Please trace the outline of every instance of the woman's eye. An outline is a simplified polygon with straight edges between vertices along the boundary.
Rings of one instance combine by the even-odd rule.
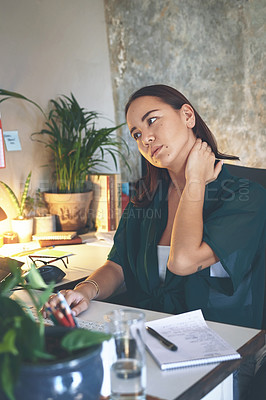
[[[137,140],[140,138],[141,134],[140,132],[137,132],[133,133],[133,137],[136,141]]]
[[[156,120],[158,118],[154,117],[152,117],[148,119],[148,124],[149,126],[153,124]]]

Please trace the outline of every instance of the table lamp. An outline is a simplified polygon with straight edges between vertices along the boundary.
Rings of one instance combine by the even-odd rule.
[[[0,207],[0,221],[2,221],[8,218],[7,217],[7,216],[4,210]]]
[[[0,221],[3,221],[7,219],[7,216],[4,210],[0,207]],[[0,248],[3,244],[3,234],[2,236],[0,232]]]

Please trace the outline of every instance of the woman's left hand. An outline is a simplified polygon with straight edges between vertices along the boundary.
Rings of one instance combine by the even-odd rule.
[[[201,139],[197,139],[189,154],[186,166],[185,174],[187,182],[195,182],[199,181],[205,183],[205,185],[215,180],[218,176],[221,171],[223,163],[224,162],[220,161],[215,165],[215,156],[210,147],[207,143],[202,141]]]

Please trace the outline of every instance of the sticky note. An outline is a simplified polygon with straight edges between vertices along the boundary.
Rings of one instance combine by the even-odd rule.
[[[21,151],[21,146],[18,134],[18,131],[4,131],[3,133],[6,147],[7,151]]]

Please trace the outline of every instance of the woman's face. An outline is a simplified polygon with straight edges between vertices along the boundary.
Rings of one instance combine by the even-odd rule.
[[[129,107],[127,115],[127,122],[131,135],[137,142],[140,153],[153,165],[157,167],[171,169],[175,170],[184,164],[193,145],[196,139],[192,130],[195,124],[195,117],[194,112],[191,106],[187,104],[183,105],[180,110],[175,110],[169,105],[165,103],[158,97],[144,96],[133,101]]]

